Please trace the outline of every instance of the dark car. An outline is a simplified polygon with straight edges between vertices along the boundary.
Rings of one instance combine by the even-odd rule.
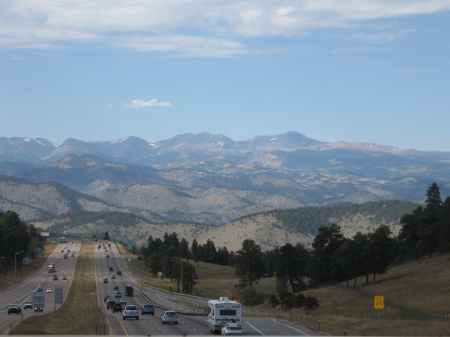
[[[108,255],[106,255],[106,258],[110,258],[110,256]]]
[[[141,315],[148,314],[154,315],[154,306],[151,304],[144,304],[141,308]]]
[[[19,314],[21,314],[21,309],[19,305],[15,304],[10,304],[8,307],[8,315],[12,313]]]
[[[119,290],[119,286],[117,285],[115,285],[114,288],[115,292],[117,290],[118,291]]]
[[[56,274],[53,275],[53,280],[58,280],[58,275]]]
[[[35,290],[38,292],[42,292],[44,290],[40,287],[39,287]]]
[[[109,271],[113,271],[113,267],[111,267],[110,266]]]
[[[118,270],[116,274],[118,275],[122,275],[122,271]]]
[[[122,307],[121,303],[117,302],[115,302],[113,308],[113,312],[120,311],[118,312],[122,312]]]
[[[108,299],[106,303],[107,307],[107,309],[113,308],[115,304],[115,301],[112,299]]]

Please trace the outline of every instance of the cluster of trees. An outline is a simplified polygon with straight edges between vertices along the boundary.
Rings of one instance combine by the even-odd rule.
[[[417,203],[396,201],[374,201],[360,204],[348,203],[342,203],[317,207],[305,207],[290,209],[277,210],[268,212],[276,217],[285,227],[292,228],[304,234],[318,235],[318,228],[323,227],[330,219],[334,219],[334,222],[338,222],[343,218],[358,214],[370,216],[371,223],[375,226],[385,223],[396,221],[404,214],[412,211],[417,205]]]
[[[183,293],[192,293],[198,276],[193,265],[189,264],[190,253],[189,244],[184,238],[179,240],[176,233],[168,234],[166,232],[163,239],[158,238],[154,239],[151,235],[147,241],[147,247],[142,247],[139,259],[147,260],[147,266],[149,270],[153,275],[157,276],[158,272],[162,272],[161,277],[166,277],[171,279],[171,281],[175,278],[178,282],[178,291],[180,291],[180,286]]]
[[[400,254],[405,257],[417,259],[422,256],[427,256],[431,257],[433,253],[441,253],[450,251],[450,196],[443,203],[440,194],[440,190],[437,184],[433,183],[429,188],[427,192],[427,197],[424,206],[420,205],[411,213],[404,215],[401,219],[402,228],[399,234],[398,238],[400,246]]]
[[[6,213],[0,213],[0,272],[5,273],[10,269],[14,267],[16,262],[19,269],[22,265],[22,257],[33,257],[35,253],[35,248],[38,247],[43,248],[43,243],[39,234],[35,226],[21,221],[18,214],[8,210]]]

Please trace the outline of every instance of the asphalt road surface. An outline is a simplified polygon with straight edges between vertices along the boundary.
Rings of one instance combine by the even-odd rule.
[[[61,243],[49,257],[46,263],[37,274],[10,288],[4,291],[0,292],[0,334],[4,334],[9,333],[11,325],[14,327],[23,319],[32,316],[36,316],[36,324],[38,324],[38,315],[42,315],[42,313],[34,313],[34,309],[23,309],[23,302],[33,300],[33,293],[40,287],[45,298],[44,313],[53,311],[61,305],[55,303],[55,286],[63,286],[64,299],[69,289],[80,247],[80,240],[75,240],[71,246],[69,243]],[[7,308],[9,304],[19,304],[22,310],[22,315],[12,314],[8,315]],[[56,270],[52,273],[48,273],[48,263],[54,262]],[[70,252],[67,259],[62,258],[67,253],[67,249],[75,251],[74,258]],[[54,273],[58,275],[58,280],[53,280]],[[67,276],[67,280],[62,280],[63,275]],[[46,290],[50,288],[51,293]]]

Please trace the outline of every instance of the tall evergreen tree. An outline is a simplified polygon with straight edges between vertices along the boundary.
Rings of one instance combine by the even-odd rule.
[[[311,268],[310,283],[315,284],[332,283],[344,277],[336,273],[336,269],[333,269],[332,262],[333,256],[338,250],[341,245],[345,242],[345,238],[341,232],[340,226],[333,224],[329,227],[320,227],[312,245],[313,249],[311,261]]]
[[[440,190],[437,184],[433,183],[427,191],[426,205],[422,215],[419,219],[418,238],[417,247],[420,255],[427,255],[430,257],[435,251],[438,245],[439,225],[439,220],[442,203],[440,195]]]
[[[369,273],[373,273],[373,282],[375,282],[375,274],[382,274],[386,273],[390,264],[394,261],[397,256],[398,248],[397,241],[391,237],[392,233],[391,229],[386,225],[382,225],[377,228],[375,232],[369,234],[369,240],[367,249],[369,253],[368,258],[369,267],[366,280],[366,283],[368,283],[368,277]]]
[[[262,252],[260,246],[256,244],[253,240],[247,239],[242,242],[242,249],[236,252],[234,264],[235,268],[235,274],[239,279],[239,283],[235,287],[242,288],[251,287],[254,283],[258,284],[260,279],[265,276],[265,265]]]
[[[413,212],[403,215],[400,220],[401,227],[398,237],[400,248],[400,253],[404,256],[408,258],[413,258],[417,260],[419,257],[419,253],[417,245],[419,238],[419,221],[422,216],[423,212],[423,206],[418,206]]]
[[[287,243],[280,248],[278,262],[276,268],[277,281],[279,281],[283,279],[287,281],[291,287],[293,293],[303,290],[306,286],[303,279],[307,274],[310,256],[308,252],[302,244],[298,244],[294,247],[291,243]]]

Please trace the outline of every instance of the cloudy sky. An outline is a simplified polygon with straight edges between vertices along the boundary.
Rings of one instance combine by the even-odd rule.
[[[0,0],[0,137],[42,137],[61,145],[69,137],[81,140],[106,141],[133,135],[151,141],[163,140],[185,132],[223,134],[237,141],[261,135],[274,135],[293,130],[322,141],[366,142],[424,150],[450,151],[450,0],[142,0]]]

